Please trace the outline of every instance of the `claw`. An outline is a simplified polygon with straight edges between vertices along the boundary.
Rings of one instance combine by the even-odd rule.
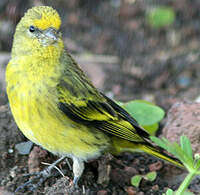
[[[25,175],[28,176],[33,176],[33,178],[29,179],[30,180],[26,182],[22,185],[18,187],[15,191],[15,193],[27,187],[30,191],[34,191],[45,181],[50,177],[54,175],[51,174],[51,170],[49,170],[49,166],[48,168],[40,172],[28,174]],[[39,179],[38,183],[36,184],[33,183],[37,180]]]
[[[30,173],[31,174],[26,174],[23,176],[33,176],[33,178],[29,179],[30,180],[26,182],[22,185],[16,188],[15,193],[18,192],[27,187],[29,190],[33,192],[34,191],[45,181],[50,177],[53,176],[55,176],[55,174],[52,174],[52,169],[56,167],[56,163],[57,164],[64,160],[67,157],[63,156],[65,157],[62,157],[49,166],[47,168],[40,172]],[[36,183],[38,184],[34,184],[34,182],[37,180],[39,179],[40,180]]]

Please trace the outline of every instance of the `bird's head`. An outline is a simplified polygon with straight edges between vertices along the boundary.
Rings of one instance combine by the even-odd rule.
[[[19,51],[20,49],[25,52],[42,50],[49,47],[53,48],[58,47],[63,47],[62,36],[60,32],[59,31],[61,25],[61,21],[60,17],[56,11],[52,7],[44,6],[37,6],[39,7],[34,7],[28,10],[24,16],[20,21],[17,26],[14,38],[14,50],[16,46],[17,47]]]

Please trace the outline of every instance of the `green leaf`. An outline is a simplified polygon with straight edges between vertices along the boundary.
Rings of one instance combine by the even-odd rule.
[[[162,138],[161,139],[153,136],[150,136],[150,139],[155,143],[166,150],[174,155],[178,158],[182,157],[183,156],[183,152],[180,146],[176,143],[171,143],[165,138],[164,137]]]
[[[159,125],[160,124],[156,123],[152,125],[141,126],[151,135],[155,135],[159,127]]]
[[[163,119],[165,112],[159,107],[143,100],[133,100],[135,101],[131,101],[123,105],[123,107],[130,115],[136,119],[141,126],[146,126],[153,125]]]
[[[152,172],[147,173],[144,177],[146,180],[153,181],[156,179],[157,175],[158,174],[154,171]]]
[[[142,176],[140,175],[136,175],[132,177],[131,180],[131,184],[135,187],[139,187],[139,185],[142,179]]]
[[[160,139],[160,138],[154,136],[150,136],[150,139],[159,146],[165,149],[166,151],[168,147],[167,146],[165,139],[163,138]]]
[[[189,172],[193,171],[195,169],[194,164],[194,160],[187,156],[187,154],[183,149],[183,148],[176,143],[174,142],[175,143],[170,143],[166,138],[162,138],[160,139],[156,137],[152,136],[150,136],[150,139],[159,146],[163,148],[168,151],[168,152],[172,154],[182,162]]]
[[[186,153],[184,154],[188,156],[186,157],[192,161],[193,161],[193,154],[191,144],[189,139],[185,136],[181,136],[180,141],[180,143],[182,150]]]
[[[168,26],[174,23],[175,19],[176,15],[175,17],[175,12],[172,8],[168,7],[158,7],[153,9],[152,9],[147,13],[146,18],[148,23],[154,28],[160,28]]]
[[[184,160],[184,153],[182,151],[181,147],[176,143],[171,143],[165,138],[164,137],[162,138],[161,139],[154,136],[150,136],[150,139],[159,146],[166,150],[172,154],[176,157],[183,162]]]

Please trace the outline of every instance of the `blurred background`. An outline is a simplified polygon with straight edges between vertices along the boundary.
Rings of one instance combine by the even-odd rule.
[[[28,8],[38,5],[50,5],[58,11],[62,19],[62,29],[65,46],[71,53],[92,80],[97,87],[107,95],[117,100],[125,101],[133,99],[144,99],[152,101],[166,109],[176,102],[184,99],[189,100],[195,100],[199,101],[200,89],[200,59],[199,51],[200,31],[200,0],[101,0],[59,0],[55,1],[27,0],[0,0],[0,105],[5,104],[7,101],[5,90],[5,81],[4,74],[6,65],[9,59],[14,32],[16,25]]]

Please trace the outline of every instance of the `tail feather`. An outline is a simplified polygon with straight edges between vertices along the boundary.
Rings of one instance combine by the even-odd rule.
[[[184,168],[184,166],[181,161],[176,158],[169,155],[163,152],[163,149],[158,147],[151,146],[141,145],[140,147],[142,151],[143,151],[160,159],[162,159],[169,162],[170,163],[175,165],[181,168]]]
[[[157,146],[154,146],[148,142],[138,143],[136,143],[125,140],[115,137],[114,136],[112,140],[113,144],[113,149],[112,153],[115,155],[117,155],[123,152],[144,152],[163,160],[167,161],[172,164],[181,168],[184,168],[184,165],[176,158],[169,155],[165,153],[163,149]]]

